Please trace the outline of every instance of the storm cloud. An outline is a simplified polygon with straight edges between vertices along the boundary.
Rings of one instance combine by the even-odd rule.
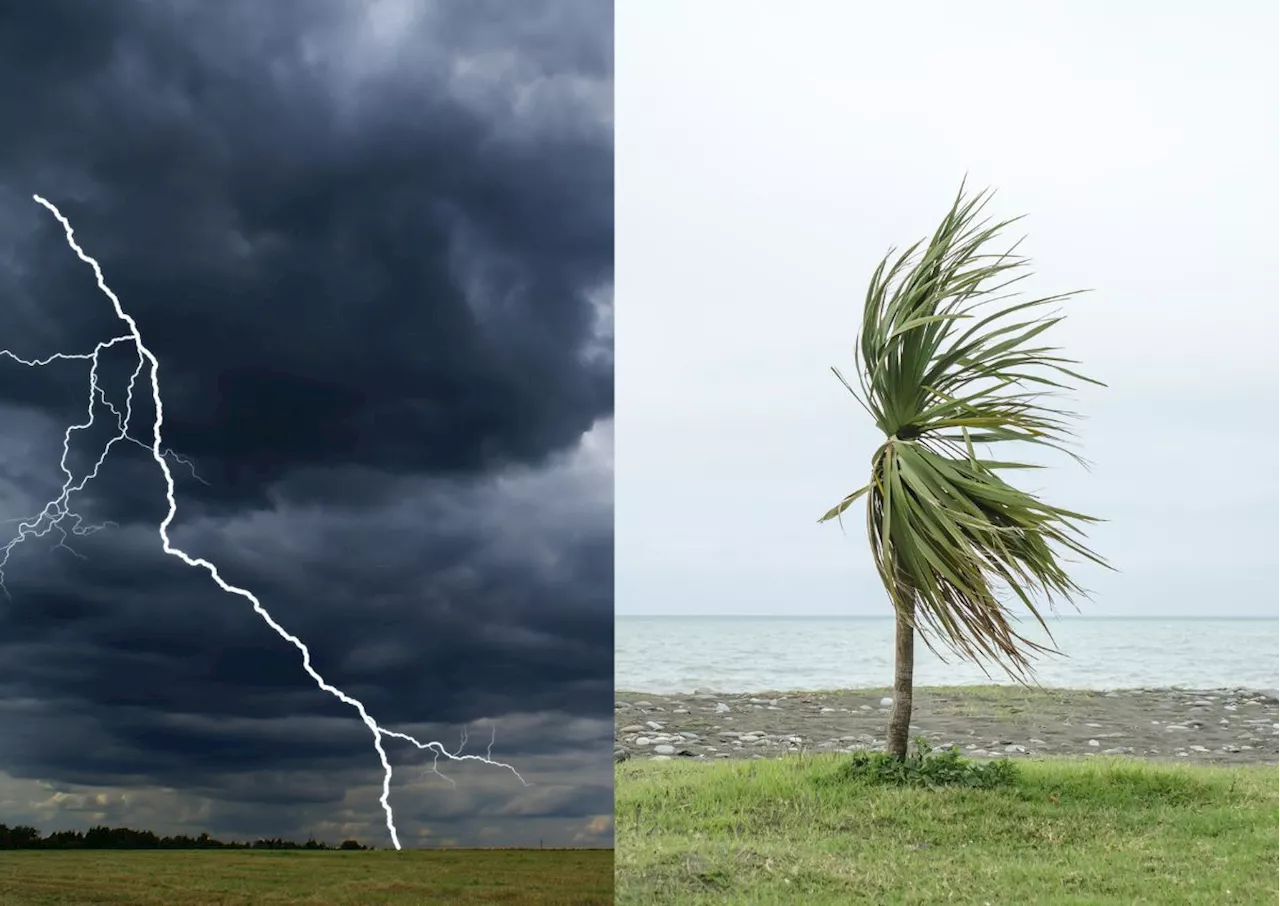
[[[398,772],[391,798],[405,843],[608,843],[611,813],[613,272],[612,7],[594,2],[94,3],[57,1],[0,10],[0,118],[0,346],[28,359],[82,352],[126,331],[36,193],[57,204],[156,354],[178,502],[174,543],[217,564],[227,581],[251,589],[279,622],[305,641],[325,678],[363,701],[383,726],[454,744],[468,726],[469,748],[517,765],[533,787],[493,769],[457,768],[450,788],[412,746],[387,745]],[[161,473],[142,446],[119,443],[71,508],[107,529],[60,544],[57,530],[12,548],[0,614],[0,819],[59,829],[97,821],[221,835],[353,835],[384,845],[377,758],[356,713],[314,686],[289,647],[241,600],[162,552],[156,526],[167,510]],[[82,360],[31,369],[0,361],[0,516],[13,531],[60,491],[63,432],[85,416],[90,370]],[[77,479],[93,468],[138,361],[128,342],[102,354],[95,428],[73,433],[66,464]],[[144,371],[132,399],[131,435],[149,445],[155,416]]]

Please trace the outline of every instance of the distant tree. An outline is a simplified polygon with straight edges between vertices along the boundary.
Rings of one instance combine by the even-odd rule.
[[[362,850],[367,849],[358,841],[353,839],[349,839],[343,841],[338,849],[345,850]]]
[[[40,833],[37,828],[26,825],[18,825],[10,828],[0,824],[0,847],[8,849],[19,849],[34,848],[42,842]]]
[[[187,835],[161,836],[149,830],[138,830],[126,827],[114,828],[97,824],[86,831],[56,831],[42,838],[39,829],[24,825],[12,827],[0,823],[0,850],[11,849],[194,849],[217,848],[245,849],[252,848],[281,849],[328,849],[324,843],[310,838],[305,846],[280,838],[263,839],[250,843],[221,841],[204,832],[193,838]]]
[[[42,842],[42,848],[59,849],[77,849],[86,847],[85,835],[79,831],[72,830],[68,831],[52,832],[46,836]]]
[[[836,373],[886,437],[871,459],[871,481],[828,511],[819,521],[837,518],[854,502],[867,495],[867,529],[875,565],[896,613],[894,695],[887,731],[887,750],[899,759],[906,757],[912,705],[915,633],[933,650],[932,637],[963,658],[994,660],[1019,682],[1030,678],[1032,656],[1054,650],[1024,638],[1014,629],[998,592],[1007,588],[1049,633],[1033,598],[1071,600],[1083,591],[1069,578],[1058,558],[1067,551],[1104,566],[1106,562],[1084,545],[1084,525],[1098,520],[1050,505],[1002,480],[1000,472],[1037,466],[982,457],[975,447],[1021,441],[1068,452],[1070,414],[1045,402],[1071,379],[1098,384],[1066,367],[1076,364],[1038,338],[1063,317],[1041,315],[1043,306],[1059,303],[1076,293],[1012,302],[1013,293],[1002,292],[1025,277],[1026,257],[987,251],[988,243],[1013,221],[977,220],[991,193],[966,198],[964,187],[927,246],[919,241],[893,260],[893,251],[874,270],[854,354],[861,393]],[[995,304],[994,314],[977,308]]]
[[[296,842],[282,839],[283,838],[271,838],[267,839],[260,839],[251,844],[254,849],[298,849],[302,848]]]

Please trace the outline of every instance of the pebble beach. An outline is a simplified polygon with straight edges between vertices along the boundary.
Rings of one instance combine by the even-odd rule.
[[[911,735],[926,738],[935,749],[957,746],[964,755],[977,758],[1018,758],[1055,755],[1123,757],[1226,764],[1277,763],[1280,730],[1276,690],[1218,689],[1140,689],[1105,691],[962,686],[916,690]],[[632,759],[747,759],[830,752],[882,751],[891,693],[886,690],[730,693],[699,689],[684,695],[619,692],[615,694],[615,763]]]

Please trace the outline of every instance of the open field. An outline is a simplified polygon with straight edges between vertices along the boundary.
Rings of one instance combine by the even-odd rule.
[[[1207,765],[1099,757],[1019,760],[1019,781],[1003,790],[876,787],[840,776],[848,756],[829,754],[765,759],[630,760],[618,766],[616,806],[617,904],[679,905],[800,904],[811,906],[926,904],[1097,904],[1261,904],[1277,902],[1277,768],[1273,765]]]
[[[604,906],[613,902],[613,852],[609,850],[434,850],[355,852],[257,851],[37,851],[0,851],[0,906],[88,906],[95,903],[122,906],[260,906],[275,904],[315,904],[319,906],[379,906],[383,904],[456,904],[460,906]]]

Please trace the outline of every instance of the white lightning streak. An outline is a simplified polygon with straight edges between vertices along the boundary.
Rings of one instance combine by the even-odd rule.
[[[61,467],[66,479],[58,497],[48,502],[38,515],[20,522],[18,535],[0,549],[0,589],[4,589],[4,568],[14,547],[29,537],[42,537],[56,528],[62,535],[63,548],[68,529],[61,524],[65,518],[71,520],[69,532],[83,537],[105,526],[83,526],[81,517],[70,511],[69,498],[96,476],[111,447],[119,441],[132,442],[150,451],[164,478],[168,511],[158,528],[164,552],[183,561],[187,566],[203,568],[223,591],[247,600],[257,614],[283,639],[293,645],[302,655],[303,669],[321,689],[355,709],[373,736],[374,746],[384,771],[380,803],[385,813],[388,832],[397,851],[401,846],[389,797],[393,770],[383,745],[383,736],[407,741],[419,749],[432,752],[436,764],[441,757],[451,761],[475,761],[509,770],[523,785],[529,785],[514,767],[491,759],[492,740],[485,756],[461,754],[466,738],[465,727],[458,752],[449,752],[441,742],[422,742],[407,734],[381,728],[362,703],[328,682],[312,667],[310,651],[300,639],[287,631],[265,609],[255,594],[225,582],[214,563],[192,556],[172,544],[168,531],[176,515],[175,481],[166,459],[170,457],[187,466],[198,481],[191,463],[162,446],[163,407],[158,376],[158,360],[144,344],[137,323],[106,284],[99,263],[84,252],[75,240],[73,228],[56,206],[37,194],[32,198],[49,211],[63,227],[68,245],[94,272],[99,290],[111,300],[118,318],[128,327],[128,333],[98,344],[92,353],[57,353],[44,359],[26,360],[7,350],[0,350],[0,356],[33,368],[64,360],[91,361],[88,421],[68,427],[64,437]],[[93,426],[95,401],[99,398],[116,417],[119,433],[108,442],[90,473],[76,483],[67,462],[72,433]],[[118,411],[97,384],[100,352],[124,342],[132,342],[139,356],[138,366],[130,377],[124,412]],[[126,434],[132,411],[134,385],[144,366],[148,366],[155,415],[150,446]]]

